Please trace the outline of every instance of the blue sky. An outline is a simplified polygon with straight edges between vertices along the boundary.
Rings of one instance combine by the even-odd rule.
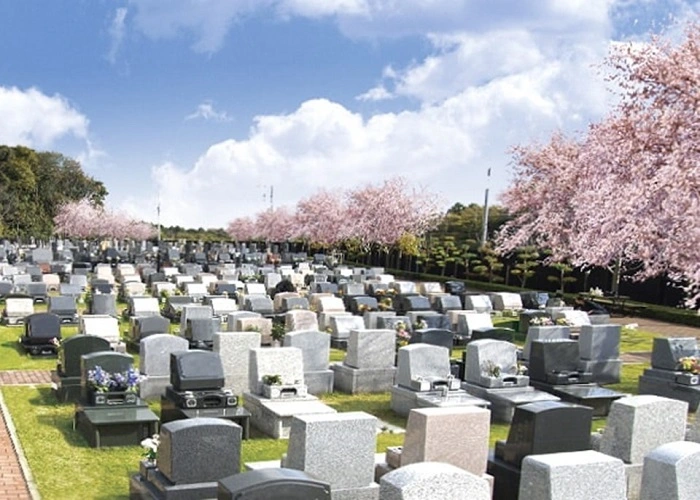
[[[107,184],[109,206],[155,222],[157,199],[161,204],[161,223],[189,227],[222,227],[235,216],[252,215],[270,205],[263,197],[273,185],[275,205],[291,205],[323,187],[336,192],[399,174],[439,196],[445,208],[455,203],[483,202],[487,168],[493,168],[490,186],[494,199],[510,182],[509,146],[545,140],[557,129],[572,134],[605,115],[614,101],[597,69],[612,44],[647,40],[650,33],[679,34],[687,21],[696,19],[700,2],[676,0],[57,0],[0,0],[0,143],[56,151],[80,159],[87,172]]]

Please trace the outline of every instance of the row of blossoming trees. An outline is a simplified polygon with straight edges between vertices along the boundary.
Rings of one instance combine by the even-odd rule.
[[[138,241],[145,240],[156,236],[156,231],[152,224],[136,220],[123,213],[108,210],[103,207],[93,204],[87,200],[67,203],[59,207],[58,212],[54,219],[54,232],[59,235],[85,239],[109,238],[120,240],[132,239]]]
[[[606,119],[590,126],[584,136],[573,138],[557,134],[546,144],[515,148],[515,180],[502,199],[504,206],[517,216],[507,224],[501,236],[499,250],[505,253],[528,243],[552,251],[552,260],[569,261],[576,265],[612,266],[618,277],[624,267],[636,280],[665,274],[687,286],[691,305],[700,298],[700,24],[689,25],[685,39],[676,46],[658,38],[647,44],[633,44],[613,52],[607,61],[611,80],[621,94],[619,104]]]
[[[436,226],[442,215],[434,194],[412,187],[404,178],[396,177],[375,186],[368,185],[342,192],[322,190],[298,202],[294,209],[283,207],[267,210],[250,217],[240,217],[230,222],[227,229],[228,234],[237,241],[257,241],[280,242],[294,240],[301,240],[328,248],[350,240],[366,250],[373,246],[387,247],[396,244],[407,235],[419,236]]]

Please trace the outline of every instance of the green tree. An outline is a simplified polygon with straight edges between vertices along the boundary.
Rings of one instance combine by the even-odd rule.
[[[534,268],[539,265],[539,253],[536,247],[532,246],[528,246],[524,247],[520,247],[515,253],[516,263],[511,271],[511,274],[519,278],[521,288],[525,288],[527,280],[535,274]]]

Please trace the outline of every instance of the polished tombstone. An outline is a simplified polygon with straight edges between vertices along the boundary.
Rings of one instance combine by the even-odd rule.
[[[132,317],[130,320],[130,328],[128,331],[128,341],[134,345],[138,345],[140,341],[152,335],[159,334],[165,334],[170,332],[170,321],[166,318],[162,316],[146,316],[142,317]]]
[[[472,395],[489,401],[493,421],[507,423],[511,422],[517,406],[540,401],[557,401],[561,399],[546,392],[538,390],[529,385],[529,377],[523,374],[517,360],[517,347],[509,342],[487,339],[469,342],[463,355],[464,373],[464,383],[460,386]]]
[[[431,311],[432,309],[428,298],[420,295],[407,295],[403,294],[401,295],[397,295],[394,300],[394,308],[399,315],[403,315],[410,311]]]
[[[416,330],[421,329],[436,329],[451,330],[451,324],[450,319],[447,314],[433,313],[429,314],[418,314],[417,317],[416,326],[420,326],[422,328],[415,328]]]
[[[681,360],[685,358],[694,358],[700,361],[700,352],[697,345],[697,339],[692,337],[685,337],[681,338],[655,338],[652,351],[651,368],[645,369],[643,375],[639,377],[639,394],[651,394],[688,402],[690,412],[696,412],[700,404],[700,375],[691,371],[683,371]]]
[[[92,335],[77,335],[64,340],[58,351],[57,369],[51,372],[52,388],[57,400],[62,403],[79,401],[81,393],[81,356],[95,352],[110,351],[110,344],[104,338]]]
[[[26,352],[32,355],[56,355],[59,343],[61,339],[60,319],[57,315],[50,313],[35,313],[26,317],[24,323],[24,335],[20,337],[19,343]]]
[[[161,428],[157,465],[143,460],[140,464],[139,473],[130,478],[130,498],[139,499],[180,500],[215,498],[218,490],[218,481],[239,474],[240,465],[242,429],[234,423],[214,418],[195,418],[165,423]]]
[[[545,292],[531,291],[520,292],[522,305],[525,309],[530,310],[534,310],[543,309],[546,305],[547,301],[549,298],[549,293]]]
[[[315,312],[306,310],[293,310],[286,313],[284,317],[285,321],[285,332],[317,330],[319,329],[318,319]]]
[[[28,296],[24,297],[15,296],[11,298],[9,297],[5,299],[5,307],[2,315],[3,322],[7,325],[20,325],[24,324],[25,318],[34,313],[34,304],[32,299]]]
[[[189,348],[187,340],[177,336],[166,333],[155,333],[142,338],[139,343],[141,381],[139,385],[139,396],[144,399],[157,399],[164,395],[166,388],[170,383],[170,353],[185,351]]]
[[[347,348],[348,341],[351,331],[356,330],[361,330],[365,329],[364,321],[362,317],[352,315],[348,316],[333,316],[330,318],[331,336],[331,347],[336,348],[343,349]]]
[[[382,476],[400,467],[421,462],[438,462],[447,463],[476,475],[487,478],[486,473],[489,445],[490,421],[489,411],[483,408],[471,406],[439,408],[423,408],[410,410],[408,418],[403,446],[388,447],[385,456],[385,462],[377,464],[375,468],[375,481],[379,481]],[[459,432],[445,432],[445,429],[459,429]]]
[[[469,312],[460,312],[457,316],[457,327],[456,331],[458,335],[466,338],[470,338],[474,330],[479,329],[490,329],[494,327],[490,313]]]
[[[41,282],[42,283],[30,283],[26,285],[26,292],[32,299],[36,303],[40,303],[45,304],[48,298],[48,288],[45,283]]]
[[[184,338],[188,340],[191,349],[198,349],[211,350],[213,345],[213,335],[220,329],[221,325],[220,321],[216,318],[196,318],[188,319],[184,333]]]
[[[349,298],[348,303],[349,301],[348,308],[353,314],[362,315],[366,312],[372,311],[376,311],[378,308],[378,303],[376,298],[362,295],[363,296],[354,296]]]
[[[128,373],[133,367],[133,357],[127,354],[103,351],[91,353],[81,356],[81,396],[75,407],[73,427],[78,430],[91,447],[138,445],[145,438],[154,434],[157,430],[158,418],[149,408],[147,404],[137,396],[136,387],[132,390],[122,385],[110,386],[106,392],[102,392],[91,384],[89,379],[91,371],[99,369],[112,375],[121,374],[123,378],[128,378]]]
[[[491,294],[490,297],[494,310],[498,311],[515,310],[519,310],[524,309],[520,295],[516,293],[506,292],[497,292]]]
[[[469,294],[463,296],[464,308],[465,310],[469,310],[481,313],[491,313],[493,310],[493,306],[491,301],[488,295],[478,294]]]
[[[89,306],[89,314],[98,315],[109,315],[114,317],[118,317],[117,306],[117,296],[113,294],[93,294]]]
[[[379,323],[380,318],[396,317],[396,311],[366,311],[363,315],[364,324],[367,329],[376,329],[380,328]]]
[[[432,328],[429,327],[425,329],[418,329],[413,332],[409,340],[409,344],[414,344],[421,343],[444,347],[451,353],[453,345],[454,334],[448,329]]]
[[[113,349],[121,342],[119,328],[119,324],[117,318],[106,315],[82,315],[79,319],[79,333],[87,335],[96,335],[104,338],[109,341]]]
[[[554,453],[590,450],[590,432],[592,420],[592,408],[569,403],[545,401],[532,403],[516,407],[507,440],[496,442],[495,450],[489,457],[487,471],[494,479],[493,500],[517,500],[519,492],[522,460],[527,456]]]
[[[229,389],[224,388],[225,380],[222,363],[219,354],[214,352],[197,350],[170,353],[170,384],[166,387],[164,396],[161,397],[161,423],[178,420],[198,418],[202,417],[229,420],[238,424],[243,428],[243,437],[248,438],[250,413],[239,405],[239,398]]]
[[[580,357],[579,370],[592,373],[592,381],[599,384],[610,384],[619,383],[622,364],[619,354],[620,350],[621,326],[612,324],[603,324],[599,325],[583,325],[579,334],[579,351]]]
[[[281,468],[255,470],[230,476],[219,481],[217,500],[224,500],[331,500],[331,487],[328,483],[315,478],[300,470]]]
[[[350,332],[346,355],[342,363],[336,363],[331,365],[334,375],[334,390],[350,394],[384,392],[389,390],[393,386],[396,369],[394,365],[396,338],[395,331],[387,329],[378,329],[376,330],[354,330]]]
[[[194,301],[193,297],[185,296],[172,295],[166,298],[165,306],[162,314],[173,321],[180,321],[183,309],[186,305],[192,305]]]
[[[315,395],[329,393],[333,392],[333,386],[334,372],[329,368],[330,346],[330,335],[316,330],[309,330],[305,331],[292,331],[286,334],[283,339],[283,347],[296,347],[302,350],[304,378],[309,393]]]
[[[374,481],[374,467],[377,433],[377,418],[367,413],[358,411],[330,414],[320,414],[300,415],[293,418],[290,431],[288,450],[281,463],[283,468],[301,470],[331,485],[331,497],[335,500],[367,499],[378,499],[378,485]]]
[[[274,313],[274,307],[272,299],[271,299],[265,295],[247,295],[244,299],[243,309],[245,310],[259,313],[263,315],[270,315]]]
[[[601,387],[591,382],[593,376],[588,372],[579,371],[579,351],[578,342],[570,339],[555,339],[553,340],[539,340],[531,342],[531,352],[528,373],[530,377],[530,384],[540,390],[551,393],[562,400],[591,407],[594,412],[594,416],[607,416],[613,401],[625,396],[626,394]]]
[[[551,321],[551,317],[543,310],[535,309],[527,309],[519,312],[518,325],[518,332],[522,334],[527,334],[529,328],[533,323],[533,319],[535,322],[539,318],[549,318]]]
[[[522,357],[526,364],[529,360],[530,356],[531,342],[538,340],[561,339],[570,339],[571,331],[568,326],[535,326],[531,325],[528,329],[524,347],[523,346]]]
[[[244,406],[250,412],[252,425],[268,436],[278,439],[288,439],[293,417],[306,414],[337,413],[335,410],[321,402],[314,396],[309,394],[304,379],[302,350],[295,347],[281,347],[277,348],[254,348],[249,351],[250,357],[249,380],[250,392],[244,393]]]
[[[460,380],[452,375],[450,368],[449,352],[447,348],[426,344],[413,344],[398,349],[398,365],[396,383],[391,389],[391,409],[400,416],[407,416],[412,408],[431,407],[473,406],[489,407],[488,401],[470,395],[460,388]]]

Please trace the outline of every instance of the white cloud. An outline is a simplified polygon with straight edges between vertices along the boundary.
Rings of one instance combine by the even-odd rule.
[[[81,139],[87,139],[88,119],[71,105],[66,98],[59,95],[49,96],[34,88],[23,90],[13,87],[0,87],[0,143],[8,145],[22,145],[41,148],[49,147],[57,140],[66,136],[72,136]]]
[[[392,93],[388,91],[383,84],[372,88],[368,90],[368,91],[357,96],[356,99],[362,101],[379,101],[384,100],[391,99],[395,97]]]
[[[205,101],[197,106],[197,109],[192,113],[186,116],[184,120],[200,119],[218,121],[230,121],[233,119],[224,111],[217,111],[214,107],[212,101]]]
[[[127,12],[127,8],[117,8],[113,19],[109,29],[110,43],[110,48],[106,58],[113,66],[116,62],[116,58],[124,40],[125,32],[125,23]]]

